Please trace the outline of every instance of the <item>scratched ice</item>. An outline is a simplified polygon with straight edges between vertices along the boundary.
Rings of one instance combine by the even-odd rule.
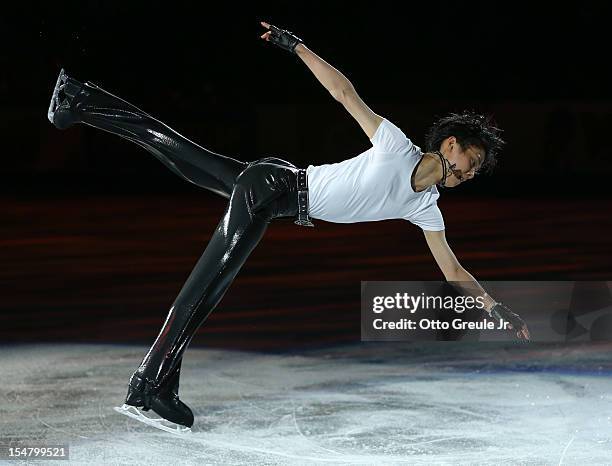
[[[584,344],[571,346],[457,343],[358,343],[353,345],[280,355],[190,348],[184,359],[181,397],[196,411],[194,434],[182,438],[150,428],[113,412],[112,408],[123,401],[127,379],[145,351],[144,347],[100,345],[45,345],[5,346],[0,348],[0,432],[4,442],[69,444],[72,464],[267,464],[542,464],[610,464],[612,457],[612,344]]]

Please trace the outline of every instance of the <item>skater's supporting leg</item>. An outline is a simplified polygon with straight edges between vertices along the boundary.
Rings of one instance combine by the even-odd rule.
[[[158,120],[124,100],[89,82],[84,84],[69,77],[62,70],[52,98],[49,114],[49,119],[59,128],[66,128],[75,123],[83,123],[113,133],[137,144],[146,149],[177,175],[190,182],[228,198],[238,175],[247,167],[247,163],[215,153],[194,143]]]
[[[206,248],[177,297],[155,342],[130,380],[125,405],[117,410],[129,416],[126,410],[134,408],[144,411],[151,409],[165,419],[179,425],[190,427],[193,423],[193,412],[177,397],[179,372],[183,354],[198,328],[218,303],[249,255],[259,242],[272,218],[293,216],[298,212],[297,184],[297,171],[291,163],[278,159],[269,158],[264,162],[253,162],[238,176],[225,213]]]
[[[177,397],[179,372],[184,352],[199,327],[221,299],[249,255],[263,236],[274,211],[272,203],[282,192],[254,187],[253,183],[264,185],[277,183],[277,178],[270,176],[266,177],[264,172],[257,173],[259,166],[249,168],[238,178],[225,213],[206,248],[172,306],[160,333],[138,369],[131,377],[125,404],[147,410],[151,409],[165,419],[181,425],[190,427],[193,423],[193,412]]]
[[[253,190],[238,181],[230,199],[230,203],[220,223],[214,233],[207,247],[195,266],[172,306],[165,322],[155,342],[145,357],[137,372],[140,376],[153,382],[154,386],[163,386],[166,381],[167,375],[171,373],[199,327],[221,299],[251,252],[261,239],[267,227],[270,217],[265,208],[259,212],[253,204],[253,198],[265,205],[270,200],[253,195]]]

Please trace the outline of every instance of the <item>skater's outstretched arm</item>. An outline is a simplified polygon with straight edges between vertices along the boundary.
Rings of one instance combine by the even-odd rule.
[[[447,242],[444,231],[424,231],[425,237],[433,256],[444,275],[446,280],[465,294],[477,297],[483,297],[484,303],[484,307],[491,317],[499,320],[500,318],[510,323],[511,328],[519,339],[530,340],[530,335],[527,326],[523,320],[504,305],[495,301],[482,287],[474,277],[465,269],[460,264]]]
[[[330,93],[335,99],[342,104],[358,123],[370,140],[373,137],[383,118],[372,111],[358,95],[353,85],[345,75],[324,60],[303,44],[301,40],[290,32],[261,21],[262,26],[270,30],[262,35],[262,39],[269,41],[282,48],[298,55],[319,81]]]

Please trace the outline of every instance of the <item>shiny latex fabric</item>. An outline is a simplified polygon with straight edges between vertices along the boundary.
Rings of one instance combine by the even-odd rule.
[[[134,375],[149,381],[155,391],[171,391],[177,395],[181,361],[184,352],[197,330],[221,299],[251,252],[262,238],[271,219],[279,217],[294,217],[297,213],[297,168],[289,162],[275,157],[268,157],[246,163],[210,151],[190,141],[159,121],[129,103],[91,83],[82,84],[70,78],[70,85],[74,92],[57,112],[56,119],[62,119],[61,124],[54,120],[56,126],[65,128],[74,123],[83,123],[116,134],[145,148],[181,178],[229,199],[228,205],[205,250],[175,300],[157,338]],[[132,390],[127,397],[133,396]]]
[[[197,330],[221,299],[251,252],[262,238],[270,221],[275,217],[295,216],[297,204],[295,169],[264,159],[248,166],[237,178],[227,207],[203,254],[199,259],[172,306],[165,322],[155,342],[145,357],[138,371],[142,375],[155,381],[156,385],[163,386],[166,378],[179,363],[186,348]]]

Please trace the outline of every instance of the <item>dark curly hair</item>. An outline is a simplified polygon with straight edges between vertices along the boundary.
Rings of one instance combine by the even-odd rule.
[[[461,113],[452,113],[436,120],[426,135],[425,144],[427,152],[433,152],[439,150],[442,142],[450,136],[454,136],[463,150],[472,145],[477,146],[485,150],[485,159],[480,170],[491,171],[497,162],[497,156],[505,141],[500,137],[501,129],[497,128],[492,116],[479,114],[471,110],[466,110]]]

